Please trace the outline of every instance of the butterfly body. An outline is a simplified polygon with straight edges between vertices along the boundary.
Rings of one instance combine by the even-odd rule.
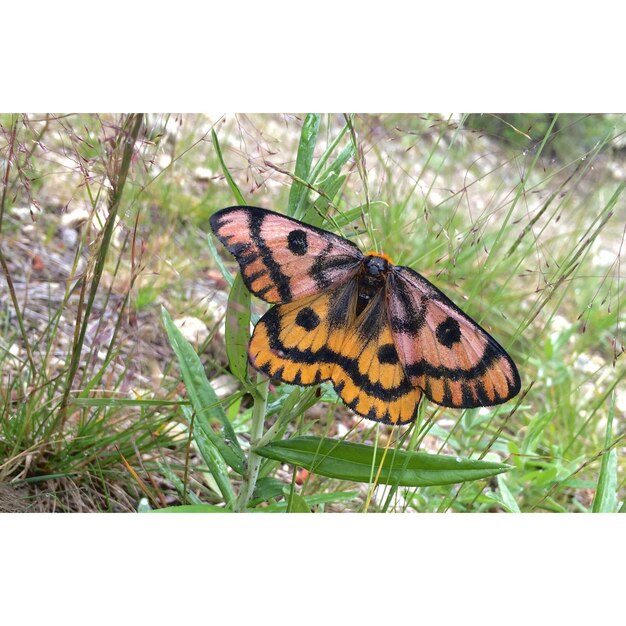
[[[499,344],[428,281],[409,267],[395,266],[387,256],[376,253],[363,254],[355,244],[329,232],[267,210],[254,207],[233,207],[216,212],[211,219],[211,228],[239,263],[244,283],[253,294],[275,305],[257,322],[247,350],[251,365],[273,378],[292,384],[312,385],[329,379],[342,400],[360,416],[397,425],[414,420],[422,394],[438,404],[461,409],[503,403],[519,392],[520,380],[515,364]]]

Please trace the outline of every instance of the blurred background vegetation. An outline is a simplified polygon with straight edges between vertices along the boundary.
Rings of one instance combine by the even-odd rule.
[[[229,368],[223,326],[229,288],[209,244],[209,218],[215,210],[235,204],[233,183],[249,204],[281,211],[287,206],[305,115],[4,115],[0,116],[0,267],[0,510],[61,511],[132,511],[201,503],[223,506],[222,493],[190,433],[184,385],[161,321],[161,305],[199,352],[208,378],[244,447],[250,437],[251,400]],[[342,164],[326,197],[309,188],[310,201],[331,215],[355,217],[340,230],[367,250],[375,246],[424,275],[495,336],[519,365],[525,394],[519,404],[460,412],[426,405],[418,441],[422,450],[510,463],[513,469],[495,478],[467,484],[394,490],[378,486],[368,510],[409,511],[616,511],[624,508],[624,420],[626,413],[622,257],[625,229],[626,117],[622,115],[490,114],[453,115],[393,114],[321,115],[316,157],[331,148]],[[301,476],[296,468],[267,460],[255,505],[272,511],[296,500],[306,510],[362,510],[368,487],[315,475]],[[326,390],[286,428],[286,434],[316,433],[383,445],[393,429],[358,419]],[[270,387],[267,428],[272,423],[291,391],[280,385]],[[234,272],[232,260],[220,250],[221,259]]]

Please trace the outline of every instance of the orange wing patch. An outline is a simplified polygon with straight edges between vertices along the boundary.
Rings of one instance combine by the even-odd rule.
[[[317,295],[293,303],[274,306],[257,323],[250,341],[248,352],[250,364],[272,377],[288,383],[304,385],[317,384],[330,378],[340,348],[344,341],[346,331],[353,323],[357,292],[355,283],[351,281]]]
[[[271,377],[290,384],[309,385],[331,380],[336,391],[343,401],[357,413],[371,419],[393,424],[407,423],[414,419],[421,395],[420,390],[410,384],[399,361],[384,307],[382,292],[373,300],[358,318],[356,314],[358,295],[357,283],[353,281],[320,294],[294,303],[275,306],[266,313],[258,323],[251,338],[248,351],[250,363]]]
[[[257,323],[248,347],[249,362],[270,377],[292,384],[313,385],[329,379],[344,402],[357,413],[369,419],[395,424],[409,423],[414,419],[422,394],[440,405],[457,408],[497,405],[517,395],[522,384],[516,366],[504,349],[486,332],[433,285],[410,268],[394,266],[388,256],[376,252],[364,256],[354,244],[331,233],[266,210],[253,207],[234,207],[217,212],[210,220],[214,232],[239,263],[244,282],[253,294],[275,305]]]
[[[367,306],[348,333],[341,347],[341,355],[331,373],[332,382],[337,392],[347,405],[357,413],[371,419],[392,424],[410,423],[415,417],[422,393],[419,388],[411,384],[404,371],[396,348],[385,308],[384,290],[380,290]]]

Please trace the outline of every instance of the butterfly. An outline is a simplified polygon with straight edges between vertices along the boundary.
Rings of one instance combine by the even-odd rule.
[[[422,395],[444,407],[465,408],[496,405],[508,401],[520,391],[520,375],[511,357],[490,335],[425,278],[409,267],[395,266],[386,255],[372,252],[364,255],[354,243],[332,233],[269,210],[248,206],[236,206],[217,211],[209,220],[213,232],[238,262],[244,283],[252,294],[273,305],[257,322],[248,345],[249,364],[272,378],[295,385],[313,385],[330,380],[337,394],[354,411],[365,418],[391,424],[407,424],[414,420]]]

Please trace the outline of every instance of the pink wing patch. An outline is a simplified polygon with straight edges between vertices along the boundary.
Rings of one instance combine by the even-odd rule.
[[[364,256],[357,247],[351,242],[333,234],[271,211],[254,207],[233,207],[217,211],[210,219],[211,226],[216,235],[239,263],[244,283],[253,294],[269,303],[286,303],[316,294],[345,282],[356,275]]]
[[[388,278],[387,302],[393,336],[397,351],[411,383],[421,388],[428,398],[440,405],[458,408],[467,408],[499,404],[507,401],[519,392],[521,384],[516,366],[503,348],[483,329],[427,280],[408,267],[393,267]]]

